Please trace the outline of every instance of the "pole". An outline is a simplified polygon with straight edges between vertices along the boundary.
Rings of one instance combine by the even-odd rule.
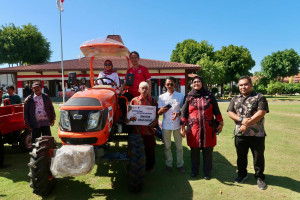
[[[63,103],[65,103],[65,89],[64,80],[64,76],[63,61],[63,51],[62,36],[62,30],[61,15],[61,10],[59,11],[60,15],[60,32],[61,48],[61,61],[62,77],[62,83],[63,99]]]

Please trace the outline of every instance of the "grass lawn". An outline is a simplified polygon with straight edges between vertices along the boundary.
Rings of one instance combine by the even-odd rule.
[[[261,191],[257,189],[256,182],[253,175],[254,171],[251,153],[249,153],[249,162],[248,167],[249,179],[243,184],[236,184],[233,181],[236,176],[236,154],[233,142],[233,130],[234,124],[227,115],[226,110],[228,106],[229,102],[219,103],[225,122],[225,126],[223,131],[218,137],[218,144],[214,150],[214,159],[213,164],[212,179],[208,181],[204,180],[202,170],[198,179],[194,179],[190,178],[190,151],[186,144],[186,140],[183,141],[185,166],[187,174],[179,174],[174,166],[173,173],[167,174],[163,173],[164,163],[163,144],[158,140],[156,150],[156,161],[155,172],[146,174],[144,190],[136,195],[128,192],[126,184],[126,166],[121,163],[101,163],[95,166],[93,170],[90,174],[74,178],[60,178],[53,193],[44,199],[106,199],[110,200],[129,199],[141,199],[145,200],[162,199],[182,200],[203,199],[300,199],[300,125],[300,102],[269,102],[270,112],[266,116],[266,133],[267,131],[265,157],[266,167],[265,171],[266,177],[266,181],[269,186],[267,190]],[[0,199],[10,199],[14,200],[23,199],[43,199],[32,193],[32,189],[29,186],[28,169],[29,155],[22,153],[17,149],[14,149],[10,146],[5,146],[5,163],[10,166],[0,170]],[[61,142],[57,137],[57,123],[52,129],[52,133],[56,138],[59,144]],[[175,152],[175,143],[172,144],[174,158],[176,161]],[[58,106],[56,108],[58,112]]]

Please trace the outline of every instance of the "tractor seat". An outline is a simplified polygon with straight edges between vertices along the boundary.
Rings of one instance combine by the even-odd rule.
[[[112,88],[114,88],[110,85],[96,85],[92,88],[99,89]]]

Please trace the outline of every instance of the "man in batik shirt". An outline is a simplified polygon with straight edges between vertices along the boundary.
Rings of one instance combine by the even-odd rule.
[[[269,112],[267,100],[262,94],[256,93],[252,91],[252,82],[250,77],[246,76],[242,76],[239,80],[238,84],[239,88],[241,94],[234,97],[231,101],[227,111],[231,119],[235,121],[236,126],[234,131],[235,139],[235,145],[237,154],[237,158],[238,176],[235,180],[236,183],[243,183],[248,177],[247,173],[248,153],[249,147],[253,155],[255,175],[257,182],[258,188],[263,190],[267,188],[267,185],[264,180],[265,179],[264,170],[265,165],[264,161],[265,139],[266,134],[264,128],[264,118],[265,114]]]

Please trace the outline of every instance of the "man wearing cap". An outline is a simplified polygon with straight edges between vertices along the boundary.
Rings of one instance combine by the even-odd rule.
[[[24,102],[24,120],[27,127],[28,128],[32,130],[32,143],[34,143],[36,138],[40,137],[42,135],[47,135],[51,136],[50,124],[52,126],[53,126],[55,122],[56,115],[55,114],[54,108],[51,101],[49,96],[47,94],[43,93],[42,92],[42,88],[40,82],[36,82],[31,85],[33,86],[32,87],[33,93],[26,98]]]

